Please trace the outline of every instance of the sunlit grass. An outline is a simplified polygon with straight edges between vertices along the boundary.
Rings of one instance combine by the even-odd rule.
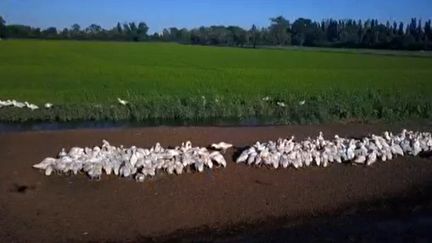
[[[50,102],[56,105],[54,109],[30,112],[25,110],[0,109],[0,120],[7,121],[40,120],[122,120],[175,119],[190,120],[216,118],[268,117],[283,122],[316,122],[351,118],[364,119],[399,119],[415,117],[426,118],[431,117],[432,58],[315,51],[248,49],[192,46],[162,43],[81,42],[69,41],[12,41],[0,41],[0,99],[13,98],[39,104]],[[131,101],[131,106],[123,107],[116,104],[116,96]],[[277,107],[277,100],[287,103],[287,108]],[[265,96],[271,96],[271,101],[262,101]],[[301,100],[307,101],[303,107],[297,103]]]

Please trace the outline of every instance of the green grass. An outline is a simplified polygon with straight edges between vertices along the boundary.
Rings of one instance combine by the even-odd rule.
[[[50,120],[128,120],[171,119],[194,120],[214,118],[271,118],[283,123],[298,122],[317,122],[344,119],[399,119],[432,117],[432,57],[423,57],[335,52],[287,50],[251,49],[193,46],[163,43],[82,42],[68,41],[46,41],[13,40],[0,42],[0,99],[26,100],[38,104],[49,102],[56,104],[55,109],[34,111],[6,108],[0,109],[0,121]],[[116,97],[121,97],[132,102],[129,107],[121,107],[116,102]],[[282,108],[277,106],[275,101],[284,101],[289,106]],[[300,107],[297,102],[306,99],[306,105]],[[268,102],[261,100],[266,95],[273,99]]]

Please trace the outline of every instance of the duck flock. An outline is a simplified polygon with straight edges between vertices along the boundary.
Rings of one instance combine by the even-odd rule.
[[[28,102],[26,101],[23,102],[19,101],[14,100],[16,99],[11,100],[9,99],[7,100],[0,100],[0,108],[7,107],[26,108],[27,108],[33,111],[39,109],[39,106],[36,105]],[[44,106],[45,108],[49,109],[54,105],[50,103],[46,103]]]
[[[112,174],[123,177],[132,177],[139,181],[144,181],[145,178],[154,176],[158,173],[163,171],[169,174],[181,174],[184,172],[194,170],[201,172],[206,168],[211,169],[216,166],[226,166],[226,162],[222,154],[218,150],[210,151],[204,147],[193,147],[190,141],[183,143],[179,146],[171,149],[163,147],[158,143],[150,149],[138,148],[134,146],[127,148],[121,146],[117,147],[112,145],[104,139],[101,147],[97,146],[90,148],[72,147],[67,153],[64,149],[59,153],[57,158],[46,158],[41,162],[32,167],[45,171],[45,175],[50,176],[53,172],[67,174],[76,174],[83,172],[93,179],[99,179],[103,173],[108,175]]]
[[[45,175],[49,176],[53,173],[76,174],[83,172],[93,179],[99,179],[103,174],[134,178],[138,181],[142,181],[146,178],[154,176],[159,173],[165,172],[169,174],[179,174],[192,171],[203,172],[205,168],[211,169],[215,167],[226,167],[226,160],[222,154],[233,145],[223,142],[212,145],[210,150],[204,147],[193,147],[190,140],[174,148],[164,148],[158,143],[150,149],[138,148],[134,146],[127,148],[122,146],[116,147],[103,139],[102,147],[96,146],[92,148],[73,147],[67,152],[63,149],[56,158],[47,158],[32,167],[46,171]],[[236,159],[236,163],[245,163],[252,166],[264,166],[276,168],[319,166],[326,167],[332,163],[347,163],[371,165],[378,161],[384,161],[391,160],[397,156],[411,155],[416,156],[424,152],[432,152],[432,134],[428,132],[416,132],[404,130],[400,133],[395,135],[390,132],[384,132],[383,136],[373,135],[361,139],[347,138],[342,138],[337,135],[331,140],[326,140],[321,131],[316,139],[308,138],[304,141],[296,142],[294,136],[289,139],[281,139],[264,143],[256,142],[253,146],[245,148]]]
[[[349,163],[371,165],[380,160],[385,161],[390,160],[397,156],[411,155],[416,156],[422,152],[428,152],[432,151],[432,137],[431,133],[425,132],[418,132],[408,131],[404,129],[401,133],[394,135],[389,132],[384,132],[383,136],[373,135],[361,139],[347,138],[342,138],[337,135],[331,140],[325,140],[321,131],[316,139],[309,138],[303,141],[299,142],[294,141],[294,136],[289,139],[280,139],[263,143],[257,142],[252,146],[244,150],[236,160],[237,163],[244,163],[258,166],[262,165],[277,168],[281,167],[286,168],[290,166],[297,168],[312,166],[313,165],[326,167],[331,163]]]

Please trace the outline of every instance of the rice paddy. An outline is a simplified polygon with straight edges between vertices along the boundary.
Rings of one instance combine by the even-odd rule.
[[[137,121],[158,120],[162,122],[168,120],[195,121],[211,119],[225,120],[234,119],[238,120],[255,118],[280,123],[308,123],[354,119],[359,120],[432,118],[432,58],[427,56],[385,55],[368,53],[289,50],[249,49],[179,45],[170,43],[146,43],[10,40],[0,42],[0,99],[12,99],[23,100],[40,105],[49,102],[54,104],[53,108],[30,111],[7,107],[0,110],[0,121],[16,122],[27,121],[69,121],[80,120],[115,121],[122,120]],[[126,107],[117,103],[117,96],[130,102]],[[280,107],[277,102],[283,102],[286,106]]]

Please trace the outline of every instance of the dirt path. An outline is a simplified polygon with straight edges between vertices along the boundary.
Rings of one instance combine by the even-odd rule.
[[[247,145],[259,140],[275,139],[281,136],[295,135],[299,139],[309,136],[315,136],[321,129],[325,135],[360,136],[373,132],[380,133],[386,129],[383,125],[318,125],[312,126],[250,127],[241,128],[189,127],[169,127],[125,129],[5,133],[0,135],[0,241],[38,242],[81,241],[131,241],[145,237],[169,234],[177,231],[203,227],[216,228],[225,228],[229,225],[252,222],[271,217],[282,217],[297,218],[332,212],[362,202],[381,200],[418,191],[432,184],[432,158],[400,158],[390,162],[380,163],[368,168],[348,165],[335,165],[328,168],[286,169],[275,170],[262,168],[252,168],[231,163],[232,151],[225,156],[229,159],[228,168],[177,176],[162,176],[140,183],[131,180],[105,176],[101,181],[91,181],[83,176],[68,177],[62,176],[47,177],[37,170],[32,169],[31,165],[48,156],[54,156],[62,147],[79,146],[89,146],[100,144],[102,139],[107,139],[113,144],[133,145],[149,147],[159,140],[164,146],[177,144],[188,139],[199,145],[207,146],[211,142],[223,140],[239,146]],[[431,131],[432,125],[423,125],[410,128]],[[389,128],[396,131],[401,128],[396,125]]]

